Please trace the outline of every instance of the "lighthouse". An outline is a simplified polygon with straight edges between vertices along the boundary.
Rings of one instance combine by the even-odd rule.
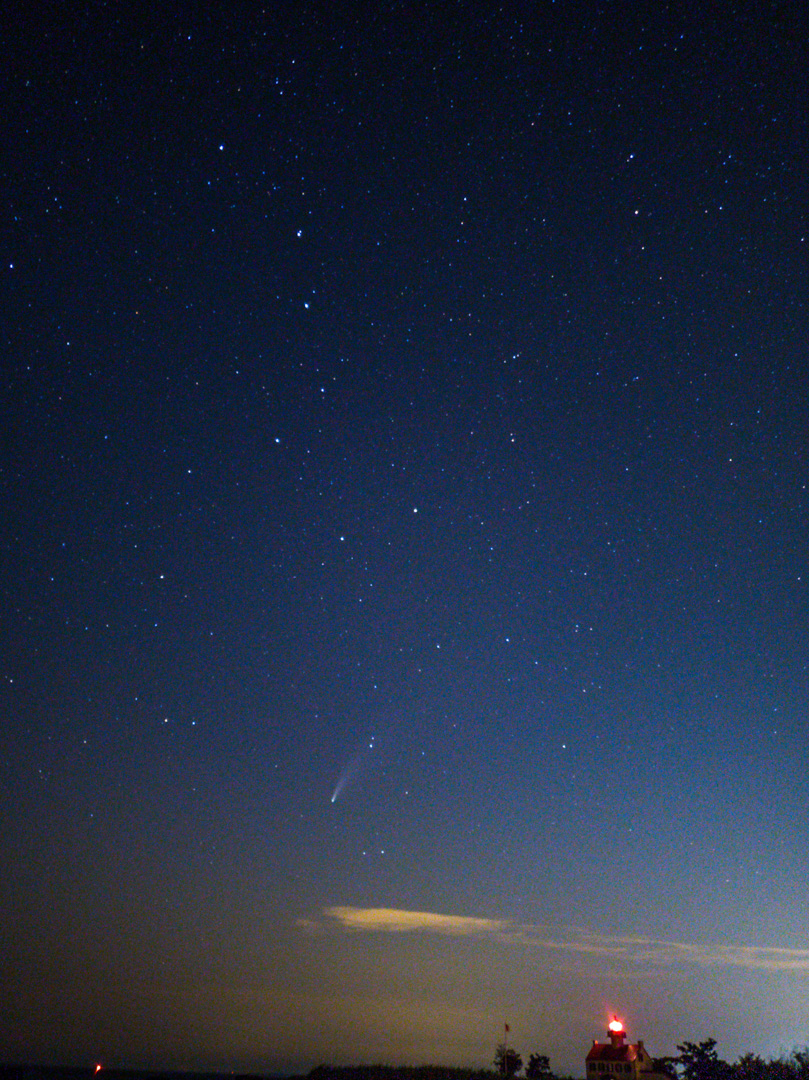
[[[586,1056],[586,1072],[587,1080],[645,1080],[672,1080],[666,1074],[655,1072],[653,1061],[642,1039],[633,1044],[626,1041],[626,1032],[623,1022],[614,1015],[607,1028],[608,1042],[594,1041]]]

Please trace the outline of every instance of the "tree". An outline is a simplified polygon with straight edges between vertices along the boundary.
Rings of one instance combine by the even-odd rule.
[[[759,1056],[751,1053],[744,1054],[735,1064],[730,1066],[731,1080],[809,1080],[809,1051],[797,1049],[788,1056],[770,1060],[763,1059]]]
[[[672,1078],[672,1080],[678,1080],[677,1066],[678,1058],[665,1056],[653,1059],[653,1071],[657,1073],[662,1073]]]
[[[794,1076],[803,1080],[809,1076],[809,1047],[804,1047],[793,1051],[786,1063],[791,1070]]]
[[[716,1045],[716,1039],[710,1038],[697,1044],[689,1042],[676,1046],[681,1055],[676,1059],[681,1071],[684,1080],[729,1080],[732,1068],[724,1061],[719,1059],[715,1049]]]
[[[520,1072],[523,1066],[523,1062],[520,1054],[511,1047],[507,1047],[505,1043],[500,1043],[496,1048],[494,1063],[495,1070],[502,1076],[513,1077]]]
[[[732,1067],[733,1076],[734,1080],[772,1080],[772,1063],[767,1063],[759,1056],[748,1052],[737,1061]]]
[[[525,1074],[528,1080],[548,1080],[552,1076],[548,1056],[533,1053],[529,1057],[528,1063],[525,1067]]]

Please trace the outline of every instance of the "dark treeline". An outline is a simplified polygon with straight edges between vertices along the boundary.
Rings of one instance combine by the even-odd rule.
[[[809,1048],[799,1049],[779,1058],[767,1059],[748,1053],[732,1064],[718,1057],[715,1039],[707,1039],[700,1043],[685,1042],[677,1047],[678,1055],[654,1059],[654,1072],[666,1074],[673,1080],[809,1080]],[[504,1075],[509,1078],[518,1077],[523,1068],[521,1056],[515,1051],[509,1050],[504,1061],[499,1046],[494,1059],[506,1068],[477,1070],[437,1066],[399,1067],[381,1065],[339,1066],[320,1065],[309,1072],[307,1080],[502,1080]],[[548,1058],[532,1053],[525,1071],[529,1079],[533,1076],[537,1080],[572,1080],[554,1073],[548,1066]]]
[[[151,1069],[121,1068],[104,1068],[96,1075],[94,1066],[43,1065],[27,1063],[28,1064],[0,1064],[0,1080],[89,1080],[121,1080],[294,1080],[291,1077],[265,1073],[223,1073]],[[297,1080],[305,1080],[304,1076]]]
[[[809,1046],[777,1058],[766,1059],[751,1053],[745,1054],[732,1064],[722,1060],[716,1050],[716,1040],[709,1039],[699,1043],[685,1042],[677,1047],[678,1055],[654,1059],[654,1072],[666,1074],[673,1080],[809,1080]],[[503,1080],[503,1075],[512,1078],[522,1073],[522,1060],[519,1054],[507,1054],[504,1071],[428,1065],[414,1066],[362,1065],[344,1066],[319,1065],[304,1076],[294,1077],[286,1076],[283,1080]],[[282,1080],[278,1075],[265,1073],[197,1073],[176,1071],[104,1068],[98,1080]],[[46,1066],[32,1064],[0,1065],[0,1080],[86,1080],[93,1077],[93,1069],[88,1067]],[[537,1080],[573,1080],[554,1073],[543,1055],[531,1054],[526,1072],[528,1080],[534,1075]]]
[[[475,1070],[456,1067],[426,1065],[420,1066],[389,1066],[378,1064],[376,1065],[348,1066],[335,1067],[326,1065],[319,1065],[308,1074],[308,1080],[498,1080],[498,1075],[490,1069]]]
[[[465,1068],[427,1065],[419,1066],[388,1066],[379,1064],[367,1066],[335,1066],[321,1065],[310,1071],[306,1080],[502,1080],[502,1073],[492,1069],[469,1069]],[[553,1080],[573,1080],[573,1078],[554,1076]]]
[[[678,1080],[809,1080],[809,1048],[797,1049],[785,1056],[773,1059],[766,1059],[751,1053],[742,1056],[734,1063],[729,1063],[720,1058],[716,1050],[716,1040],[712,1038],[699,1043],[686,1042],[677,1046],[679,1054],[673,1057],[656,1059],[655,1067],[658,1071],[667,1073]]]

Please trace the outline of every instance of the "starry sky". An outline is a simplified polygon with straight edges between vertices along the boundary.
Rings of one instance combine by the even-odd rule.
[[[575,1075],[614,1011],[655,1055],[712,1035],[728,1061],[749,1050],[769,1055],[809,1042],[807,563],[807,147],[809,23],[799,4],[590,3],[301,3],[9,6],[3,17],[2,448],[0,452],[0,1060],[291,1071],[327,1061],[487,1065],[508,1021],[512,1045]]]

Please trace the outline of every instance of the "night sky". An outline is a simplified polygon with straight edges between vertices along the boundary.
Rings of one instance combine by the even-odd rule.
[[[323,1061],[488,1065],[508,1021],[512,1045],[575,1075],[614,1011],[655,1055],[712,1035],[728,1061],[749,1050],[770,1056],[809,1042],[809,546],[807,444],[809,19],[801,5],[661,3],[413,3],[136,6],[101,3],[7,8],[3,17],[0,554],[0,1060],[300,1070]]]

